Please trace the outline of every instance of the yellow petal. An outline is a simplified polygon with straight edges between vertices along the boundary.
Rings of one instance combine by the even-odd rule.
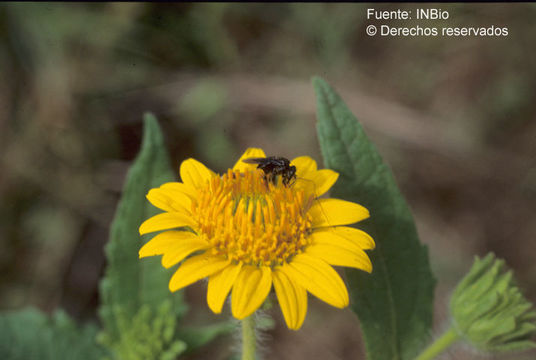
[[[182,193],[179,193],[162,190],[162,188],[156,188],[150,190],[146,196],[147,199],[156,207],[165,211],[172,212],[180,212],[186,214],[190,214],[191,204],[191,199],[186,195]]]
[[[223,305],[242,267],[242,262],[235,264],[231,264],[219,272],[211,276],[209,279],[207,294],[207,302],[210,309],[215,313],[221,313]]]
[[[164,254],[161,261],[163,267],[169,268],[182,261],[188,256],[193,253],[197,251],[204,250],[211,246],[205,241],[198,238],[196,240],[180,243],[180,245],[175,245],[174,249],[165,253]]]
[[[174,292],[199,280],[217,272],[229,265],[230,260],[226,260],[220,257],[217,257],[207,252],[203,253],[203,254],[191,257],[184,262],[173,275],[170,281],[169,286],[170,291]]]
[[[338,178],[339,174],[333,170],[327,169],[317,170],[317,162],[308,156],[302,156],[292,160],[290,164],[296,166],[297,169],[296,174],[298,179],[295,185],[298,188],[303,188],[310,193],[314,195],[314,199],[326,193],[331,188]]]
[[[243,172],[247,170],[251,170],[255,169],[258,165],[245,163],[244,164],[243,160],[249,158],[262,158],[266,157],[266,156],[263,150],[259,148],[248,148],[235,164],[233,167],[233,170],[238,170],[241,172]]]
[[[302,325],[307,312],[307,294],[305,289],[290,279],[283,269],[281,267],[274,269],[273,276],[273,284],[284,318],[289,329],[298,330]]]
[[[298,283],[315,296],[329,304],[336,307],[341,308],[348,306],[349,302],[349,296],[345,284],[335,270],[323,260],[302,253],[294,257],[290,263],[283,265],[283,271]]]
[[[170,182],[164,184],[160,186],[160,190],[161,189],[169,193],[173,198],[176,194],[182,201],[184,194],[191,200],[196,199],[198,195],[197,189],[194,188],[183,183],[177,182]],[[190,208],[190,207],[185,204],[185,207]]]
[[[314,176],[312,180],[313,180],[316,186],[315,193],[316,197],[322,196],[324,194],[334,185],[338,178],[339,174],[333,170],[327,169],[323,169],[317,171]]]
[[[233,316],[238,319],[242,319],[250,315],[261,306],[270,291],[272,283],[272,276],[271,269],[266,266],[258,267],[246,265],[242,268],[233,286],[231,303]]]
[[[327,244],[314,244],[307,247],[304,253],[323,260],[329,264],[339,266],[351,267],[363,270],[368,272],[372,272],[372,265],[370,260],[365,252],[361,250],[349,250],[339,246]]]
[[[187,231],[167,231],[157,235],[145,244],[139,251],[139,257],[141,258],[149,256],[160,255],[170,251],[174,250],[176,246],[184,243],[193,242],[203,241],[195,234],[191,232]],[[203,243],[207,244],[206,242]]]
[[[291,161],[291,165],[296,166],[296,173],[297,177],[311,179],[315,173],[317,169],[317,164],[315,160],[308,156],[301,156],[296,158]]]
[[[157,231],[188,226],[192,227],[194,229],[196,228],[196,224],[192,218],[184,214],[179,213],[175,212],[166,212],[154,216],[148,219],[141,224],[139,230],[140,235],[141,235]]]
[[[311,244],[323,244],[339,246],[349,250],[350,251],[358,251],[370,249],[371,241],[373,246],[374,244],[373,240],[366,233],[359,230],[356,236],[349,236],[354,234],[353,232],[349,232],[338,230],[342,227],[326,227],[314,230],[311,236]],[[348,229],[357,230],[357,229],[348,228]]]
[[[328,199],[319,199],[314,202],[309,211],[309,212],[313,217],[313,227],[333,226],[351,224],[360,221],[369,217],[369,211],[364,207],[355,203],[343,200],[330,198]]]
[[[329,228],[329,231],[336,235],[344,238],[358,245],[361,249],[366,250],[375,248],[375,243],[371,236],[365,232],[361,230],[350,227],[342,226],[338,226],[340,227]]]
[[[307,193],[305,194],[311,195],[314,200],[327,192],[331,188],[338,178],[338,173],[328,169],[322,169],[315,172],[309,175],[311,177],[307,178],[298,176],[293,186],[297,189],[302,189]]]
[[[180,170],[180,175],[183,183],[194,188],[198,188],[203,186],[213,177],[217,175],[200,162],[194,159],[190,158],[181,163]]]

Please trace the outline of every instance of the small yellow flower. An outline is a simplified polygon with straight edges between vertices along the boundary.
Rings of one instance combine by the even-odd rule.
[[[168,268],[184,260],[170,280],[169,289],[173,292],[208,276],[207,303],[213,312],[220,313],[228,294],[232,290],[231,308],[234,318],[242,319],[250,315],[263,304],[273,285],[285,320],[290,329],[300,329],[307,311],[307,291],[334,307],[343,308],[349,304],[347,287],[331,265],[351,267],[371,272],[373,266],[364,250],[373,249],[375,245],[373,239],[363,231],[342,225],[352,224],[369,217],[369,211],[362,206],[348,201],[317,197],[326,193],[337,180],[339,174],[329,169],[317,170],[316,162],[308,156],[297,157],[290,164],[296,166],[297,181],[289,185],[267,182],[262,171],[253,164],[242,162],[246,158],[265,157],[263,150],[250,147],[226,174],[219,176],[194,159],[183,160],[180,169],[181,182],[167,183],[148,192],[147,198],[155,206],[165,211],[146,220],[139,228],[140,235],[163,230],[139,250],[139,258],[162,254],[162,265]]]

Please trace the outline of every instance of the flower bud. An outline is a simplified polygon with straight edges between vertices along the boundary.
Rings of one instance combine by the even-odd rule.
[[[531,303],[526,300],[514,282],[511,271],[507,271],[503,260],[497,260],[494,255],[491,253],[482,259],[477,257],[470,271],[457,286],[451,298],[450,310],[455,330],[477,349],[490,352],[512,351],[520,351],[536,347],[536,343],[530,340],[536,329],[536,314]]]

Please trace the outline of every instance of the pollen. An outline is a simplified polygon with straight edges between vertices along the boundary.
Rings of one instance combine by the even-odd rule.
[[[198,229],[199,235],[205,238],[212,246],[213,255],[223,255],[230,260],[256,266],[277,266],[290,261],[292,257],[302,252],[310,242],[310,235],[312,231],[312,216],[307,213],[313,200],[303,190],[266,181],[261,170],[250,170],[243,172],[230,170],[222,176],[212,177],[199,191],[199,196],[192,204],[192,215],[199,225]]]

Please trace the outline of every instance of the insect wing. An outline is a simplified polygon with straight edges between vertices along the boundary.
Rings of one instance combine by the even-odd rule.
[[[260,164],[265,163],[267,158],[245,158],[247,159],[243,159],[242,162],[250,164]]]

